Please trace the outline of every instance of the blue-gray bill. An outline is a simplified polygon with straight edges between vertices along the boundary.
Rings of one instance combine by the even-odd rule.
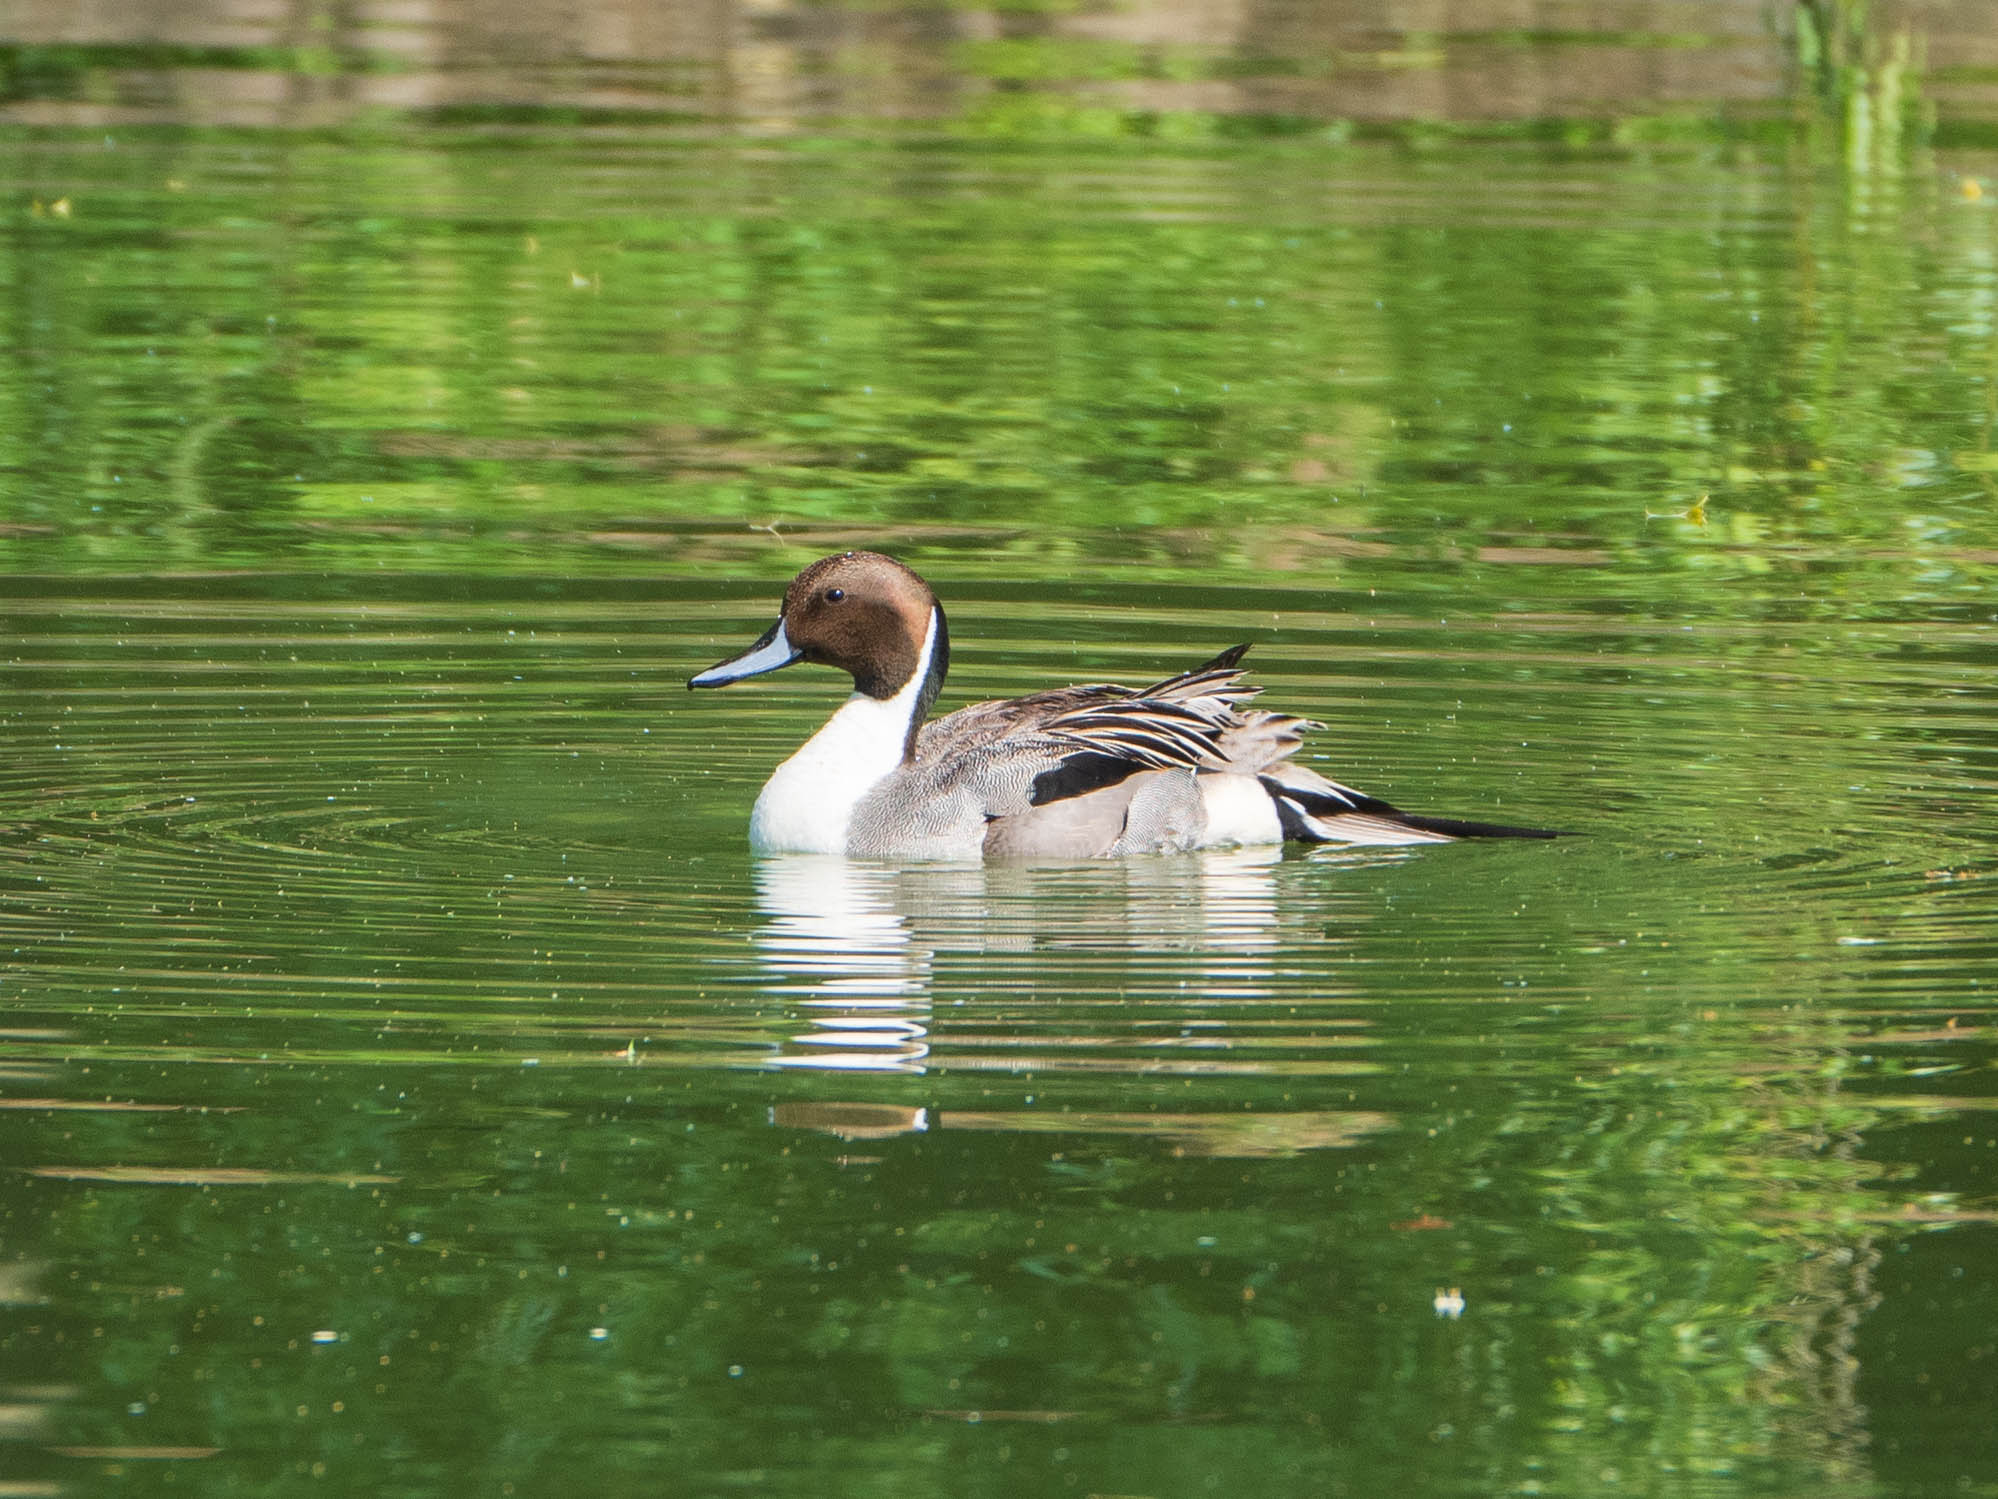
[[[792,647],[786,636],[783,620],[781,616],[763,635],[746,650],[695,675],[688,682],[688,688],[715,687],[778,670],[793,664],[801,658],[801,653]]]

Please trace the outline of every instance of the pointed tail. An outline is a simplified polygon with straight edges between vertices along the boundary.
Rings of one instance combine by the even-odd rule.
[[[1377,807],[1410,827],[1455,839],[1476,838],[1548,839],[1573,836],[1572,832],[1406,813],[1382,803],[1376,803]]]
[[[1276,806],[1286,840],[1316,843],[1343,843],[1387,846],[1475,838],[1550,839],[1570,835],[1561,831],[1407,813],[1391,804],[1293,766],[1283,766],[1289,774],[1265,774],[1258,778]]]

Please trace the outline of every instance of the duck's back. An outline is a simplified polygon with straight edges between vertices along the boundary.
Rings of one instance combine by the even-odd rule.
[[[1129,690],[1101,684],[1057,689],[1018,698],[976,703],[921,726],[912,758],[868,792],[856,808],[848,835],[848,852],[856,856],[978,858],[988,852],[987,831],[996,823],[1033,813],[1036,779],[1058,769],[1076,747],[1046,728],[1062,716],[1119,699]],[[1105,851],[1111,839],[1101,847],[1078,851],[1084,855]],[[1079,823],[1100,821],[1099,816],[1077,818]]]

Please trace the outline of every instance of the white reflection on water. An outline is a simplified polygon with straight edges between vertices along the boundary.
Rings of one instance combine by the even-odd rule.
[[[838,855],[797,854],[762,858],[756,868],[758,902],[765,921],[751,936],[759,960],[769,976],[771,991],[790,995],[812,1025],[769,1061],[773,1064],[833,1069],[918,1071],[927,1052],[929,954],[912,940],[907,917],[895,907],[896,870],[890,866],[854,862]]]
[[[770,993],[786,996],[806,1026],[768,1060],[772,1065],[871,1071],[920,1072],[931,1048],[932,981],[938,954],[1091,953],[1176,954],[1193,959],[1182,975],[1192,991],[1215,997],[1257,997],[1270,992],[1272,955],[1279,942],[1275,848],[1250,848],[1102,863],[891,866],[826,855],[780,855],[760,859],[755,870],[762,923],[751,938]]]

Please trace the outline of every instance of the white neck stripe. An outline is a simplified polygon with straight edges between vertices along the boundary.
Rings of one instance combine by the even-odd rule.
[[[933,609],[914,674],[890,699],[874,699],[856,691],[798,751],[777,768],[757,799],[751,818],[751,843],[758,851],[844,853],[854,810],[864,796],[901,765],[921,703],[938,633]]]

